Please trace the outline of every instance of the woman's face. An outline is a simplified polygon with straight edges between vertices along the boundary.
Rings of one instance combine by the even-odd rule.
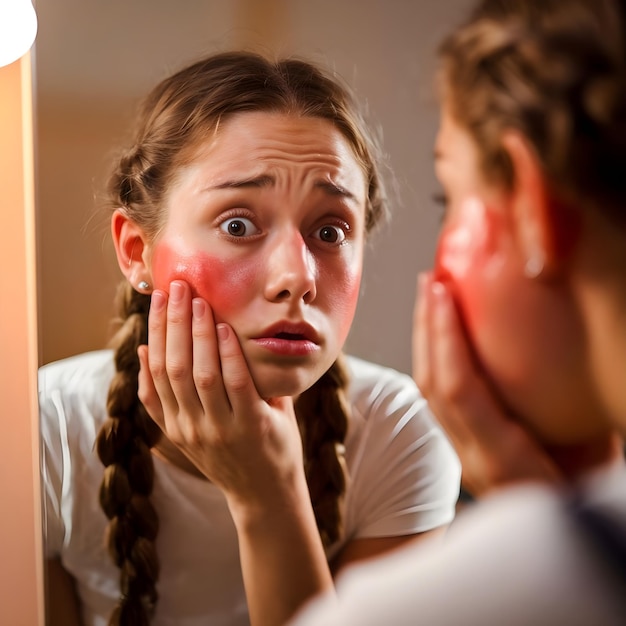
[[[202,145],[192,163],[181,169],[166,199],[167,220],[152,248],[151,261],[153,285],[168,292],[172,279],[183,279],[191,285],[194,294],[208,300],[217,322],[228,322],[236,333],[259,393],[266,397],[299,394],[313,384],[331,366],[341,350],[353,320],[362,272],[366,195],[365,176],[345,138],[330,122],[319,119],[248,111],[229,118]]]
[[[447,199],[447,209],[436,256],[435,278],[450,285],[476,358],[506,405],[546,443],[563,444],[572,443],[593,435],[598,427],[584,369],[585,358],[581,327],[563,282],[525,277],[524,268],[527,260],[521,252],[512,216],[511,195],[502,187],[487,184],[479,169],[478,151],[471,137],[444,109],[436,145],[436,172]]]

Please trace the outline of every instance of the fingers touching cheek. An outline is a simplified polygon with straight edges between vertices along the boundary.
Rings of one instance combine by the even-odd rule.
[[[138,395],[139,399],[153,420],[163,429],[164,425],[163,414],[163,409],[150,372],[148,361],[148,348],[145,344],[138,347],[138,354],[140,365],[138,380]]]
[[[431,385],[431,375],[429,345],[429,298],[430,286],[432,282],[432,273],[419,273],[417,295],[414,309],[412,342],[413,372],[414,378],[417,385],[423,394],[427,395]]]
[[[209,392],[217,385],[221,385],[220,374],[215,334],[214,321],[211,309],[203,299],[195,297],[192,301],[192,324],[191,328],[193,348],[193,378],[198,389]]]
[[[446,286],[440,282],[433,282],[431,288],[432,307],[431,320],[431,365],[436,383],[437,392],[452,402],[460,399],[464,390],[468,364],[459,321],[451,296]]]
[[[152,295],[148,321],[148,336],[149,340],[148,363],[151,374],[154,379],[159,380],[166,376],[165,363],[165,343],[167,312],[166,313],[167,301],[167,294],[160,290],[155,290]]]
[[[165,344],[166,356],[165,360],[168,375],[173,387],[180,386],[179,393],[184,394],[193,390],[187,387],[191,376],[192,348],[191,325],[191,294],[189,286],[181,281],[175,281],[171,283],[167,311],[166,333]]]

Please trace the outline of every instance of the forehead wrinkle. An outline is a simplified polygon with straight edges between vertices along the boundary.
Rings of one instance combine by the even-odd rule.
[[[272,187],[276,186],[276,177],[272,175],[266,174],[265,175],[253,176],[240,179],[233,179],[224,181],[208,187],[204,190],[208,191],[230,189],[239,189],[254,188],[258,189]],[[330,196],[343,198],[351,202],[358,204],[359,202],[355,194],[348,189],[332,180],[332,177],[329,176],[322,179],[314,180],[312,187],[314,189],[319,189]]]
[[[253,151],[250,155],[250,160],[257,160],[261,162],[280,164],[303,164],[315,167],[331,167],[337,169],[341,168],[345,164],[340,155],[334,154],[324,154],[317,150],[312,149],[308,152],[288,150],[283,151],[263,149],[264,150]]]
[[[305,161],[309,167],[301,169],[296,163],[296,168],[289,167],[283,171],[282,160],[293,167],[295,161],[290,158],[280,159],[258,159],[263,165],[250,167],[249,173],[244,173],[231,175],[225,170],[222,175],[216,173],[214,182],[206,186],[205,190],[237,189],[244,188],[265,188],[277,186],[283,178],[289,179],[293,177],[301,184],[308,178],[314,177],[311,187],[320,189],[334,196],[341,196],[351,200],[356,200],[356,194],[338,182],[337,178],[342,178],[352,169],[341,158],[333,156],[325,161],[319,160],[314,163],[309,160]],[[228,163],[223,170],[235,169],[243,170],[246,165],[251,165],[252,158],[241,164]]]
[[[218,183],[207,188],[207,190],[231,189],[246,188],[251,188],[249,187],[257,188],[270,187],[275,185],[276,181],[275,177],[270,175],[260,175],[258,176],[245,177],[241,179],[233,179]]]

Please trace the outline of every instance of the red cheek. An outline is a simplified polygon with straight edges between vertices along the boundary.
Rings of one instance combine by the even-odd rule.
[[[360,263],[358,267],[344,266],[340,269],[336,268],[322,268],[318,280],[318,298],[323,297],[330,303],[333,318],[336,322],[337,337],[341,345],[346,340],[354,318],[359,296],[362,272]]]
[[[169,291],[169,285],[174,280],[183,280],[189,284],[194,297],[202,297],[211,305],[218,319],[231,312],[241,309],[242,303],[250,300],[250,285],[254,283],[257,269],[254,263],[249,261],[225,260],[200,252],[185,254],[161,242],[155,248],[152,260],[152,271],[155,288]]]
[[[344,314],[341,321],[340,336],[342,343],[346,339],[350,330],[354,317],[359,296],[361,277],[361,270],[347,277],[342,291],[344,300]]]
[[[494,289],[498,289],[496,283],[500,277],[499,267],[502,263],[502,251],[506,244],[505,240],[504,217],[500,214],[485,207],[479,201],[468,201],[461,208],[458,215],[442,232],[439,239],[435,262],[434,278],[449,285],[471,337],[476,337],[476,333],[488,322],[490,294]]]

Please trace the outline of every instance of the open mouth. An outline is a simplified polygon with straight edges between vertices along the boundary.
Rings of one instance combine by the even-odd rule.
[[[294,323],[283,321],[267,328],[258,336],[254,340],[258,346],[275,354],[286,357],[309,357],[315,354],[321,349],[320,340],[316,331],[313,327],[305,323]]]
[[[285,332],[280,332],[273,336],[278,339],[282,339],[292,341],[304,341],[308,339],[304,335]]]
[[[295,322],[287,320],[277,322],[261,331],[254,339],[260,345],[267,349],[280,354],[299,355],[311,354],[320,349],[320,338],[315,328],[306,322],[300,321]]]

